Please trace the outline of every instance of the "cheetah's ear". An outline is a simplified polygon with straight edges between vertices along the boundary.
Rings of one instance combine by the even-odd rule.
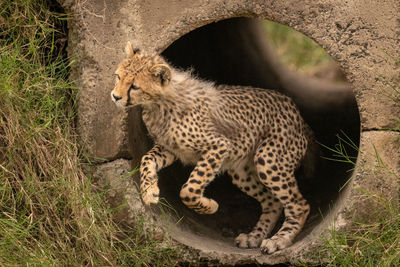
[[[127,57],[131,57],[135,54],[141,51],[138,49],[134,49],[131,43],[129,42],[131,41],[128,41],[125,47],[125,52],[127,56]]]
[[[134,55],[133,48],[130,42],[128,41],[125,47],[125,52],[127,57],[132,57]]]
[[[155,78],[160,79],[161,85],[164,86],[168,84],[170,82],[171,78],[171,71],[169,67],[165,64],[157,64],[150,68],[150,71]]]

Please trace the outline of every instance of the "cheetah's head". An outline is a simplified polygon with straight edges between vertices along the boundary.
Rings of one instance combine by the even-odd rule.
[[[130,42],[128,42],[125,48],[127,58],[120,63],[115,73],[116,77],[115,86],[111,93],[112,101],[121,107],[133,106],[143,104],[150,104],[156,102],[162,97],[164,91],[169,84],[171,77],[171,70],[170,68],[162,57],[155,55],[148,55],[142,52],[138,49],[133,48]]]

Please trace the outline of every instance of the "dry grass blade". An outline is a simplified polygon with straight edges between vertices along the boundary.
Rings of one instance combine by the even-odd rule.
[[[103,193],[94,191],[90,179],[83,171],[83,167],[86,163],[77,144],[77,137],[75,133],[75,116],[74,112],[75,90],[68,79],[69,63],[65,56],[65,42],[58,42],[65,39],[65,15],[54,11],[61,8],[54,1],[16,0],[0,1],[0,182],[0,265],[11,266],[15,265],[124,266],[138,263],[143,266],[157,266],[174,265],[172,260],[173,250],[158,248],[155,242],[147,240],[141,244],[136,244],[135,235],[141,235],[141,224],[133,229],[122,228],[113,221],[113,212],[108,206]]]

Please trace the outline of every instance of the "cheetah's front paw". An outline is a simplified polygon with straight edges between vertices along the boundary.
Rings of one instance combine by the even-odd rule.
[[[292,243],[293,242],[283,236],[273,236],[272,238],[268,239],[264,239],[261,244],[260,248],[262,253],[270,254],[274,253],[274,252],[285,248],[291,245]]]
[[[244,248],[256,248],[260,246],[262,240],[262,236],[260,235],[256,235],[241,233],[240,235],[235,238],[235,243],[237,247]]]
[[[204,197],[201,197],[196,204],[196,206],[192,208],[198,213],[201,214],[213,214],[218,210],[219,206],[219,205],[215,200]]]
[[[159,188],[156,182],[143,189],[141,193],[143,202],[147,205],[153,204],[157,204],[159,200]]]

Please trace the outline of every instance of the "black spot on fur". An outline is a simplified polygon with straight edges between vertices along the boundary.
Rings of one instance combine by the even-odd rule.
[[[273,176],[271,180],[275,182],[279,181],[280,179],[280,177],[278,176],[274,176],[274,178]]]

